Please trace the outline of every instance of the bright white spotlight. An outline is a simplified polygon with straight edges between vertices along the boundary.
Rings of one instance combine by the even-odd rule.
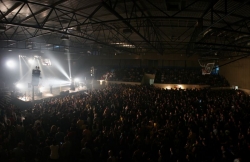
[[[35,63],[34,62],[34,59],[30,59],[27,61],[31,64]]]
[[[44,87],[40,87],[39,90],[41,92],[45,91],[44,90]]]
[[[14,68],[15,66],[15,62],[11,60],[10,60],[6,62],[7,67],[10,68]]]
[[[79,82],[81,80],[79,78],[75,78],[74,80],[75,82]]]
[[[17,83],[16,86],[16,88],[20,89],[23,88],[23,85],[19,83]]]

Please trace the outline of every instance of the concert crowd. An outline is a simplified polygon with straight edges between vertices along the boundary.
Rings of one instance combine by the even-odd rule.
[[[237,90],[185,89],[187,90],[175,89],[167,90],[158,88],[151,86],[137,86],[118,84],[116,85],[109,85],[101,89],[88,92],[88,94],[82,93],[60,97],[46,99],[36,103],[33,107],[23,111],[16,106],[10,105],[1,111],[0,132],[0,157],[2,162],[43,162],[56,161],[69,162],[73,161],[80,162],[173,162],[234,162],[250,162],[250,111],[249,107],[250,103],[250,98],[244,92]]]

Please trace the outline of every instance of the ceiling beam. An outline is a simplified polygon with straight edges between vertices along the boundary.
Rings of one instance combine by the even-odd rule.
[[[204,11],[201,17],[200,18],[200,19],[204,19],[203,18],[213,7],[219,0],[211,0],[210,3]]]
[[[8,11],[2,14],[4,15],[0,16],[0,20],[4,18],[5,17],[6,17],[12,12],[19,7],[22,3],[23,2],[16,2],[12,7],[7,10]],[[3,3],[2,0],[1,2]]]
[[[174,17],[178,14],[182,12],[188,8],[193,5],[197,2],[201,0],[197,0],[193,2],[186,6],[182,9],[178,11],[172,15],[170,16],[173,17]]]
[[[218,66],[221,67],[229,64],[237,61],[248,57],[250,56],[250,53],[248,53],[242,56],[241,54],[241,57],[234,60],[228,62]]]
[[[61,4],[62,3],[66,2],[68,0],[63,0],[56,2],[52,4],[51,5],[50,7],[46,7],[39,10],[35,12],[23,19],[18,22],[21,23],[22,23],[30,19],[43,12],[49,9],[50,8],[52,8],[56,6]],[[42,27],[45,23],[47,22],[43,22]],[[6,31],[10,29],[9,27],[7,30],[6,28]],[[48,15],[46,18],[47,20]],[[22,4],[21,2],[20,5]],[[33,4],[32,2],[31,4]]]
[[[50,5],[38,3],[36,2],[26,1],[27,4],[37,5],[38,6],[43,7],[42,9],[23,19],[18,22],[19,23],[23,23],[31,18],[34,18],[35,20],[35,15],[39,14],[49,9],[51,9],[50,10],[49,14],[45,17],[44,21],[40,24],[39,25],[37,21],[36,25],[40,26],[40,28],[46,27],[46,22],[52,20],[52,18],[49,18],[49,17],[53,11],[56,13],[59,24],[60,23],[62,22],[58,19],[62,16],[69,15],[67,14],[72,14],[76,16],[78,16],[85,19],[83,22],[79,22],[75,17],[74,21],[77,23],[71,25],[71,23],[64,27],[61,27],[60,30],[64,30],[67,31],[69,27],[70,28],[85,25],[90,25],[98,21],[93,19],[92,18],[97,11],[101,8],[103,4],[99,2],[100,3],[96,3],[93,5],[85,6],[75,10],[74,11],[60,8],[56,7],[58,5],[68,0],[62,0]],[[83,10],[86,8],[93,7],[95,6],[98,5],[95,9],[91,14],[87,16],[80,13],[77,13],[77,11]],[[131,41],[122,34],[117,30],[113,28],[109,25],[105,24],[100,21],[96,24],[101,24],[105,26],[111,30],[111,27],[114,32],[119,33],[124,39],[132,44]],[[57,11],[58,11],[63,14],[61,14],[59,15]],[[70,20],[71,21],[73,17],[71,15]],[[88,19],[92,21],[89,23]],[[11,27],[6,30],[6,31],[11,28]],[[35,33],[34,36],[36,35]]]
[[[221,52],[226,51],[228,56],[230,56],[230,54],[234,52],[243,53],[250,53],[250,50],[244,50],[236,49],[238,50],[226,49],[220,50],[220,48],[212,48],[198,47],[200,48],[195,48],[196,52],[200,54],[201,55],[205,55],[209,56],[207,55],[213,55],[214,57],[214,53],[217,53],[215,52],[220,53],[216,51],[219,51]],[[205,52],[200,52],[203,51]],[[211,51],[208,51],[209,50]]]
[[[169,15],[164,11],[157,6],[150,1],[152,0],[146,0],[150,5],[156,8],[156,9],[160,11],[168,17],[170,17],[170,15]]]
[[[128,27],[139,36],[140,36],[141,40],[142,39],[150,45],[155,50],[161,54],[163,53],[163,50],[160,44],[160,42],[155,44],[151,44],[153,43],[143,35],[141,35],[143,34],[139,32],[141,31],[135,28],[135,27],[130,24],[130,22],[126,21],[123,17],[110,6],[107,3],[103,1],[103,6],[109,11],[113,14],[119,19]],[[150,28],[152,30],[154,30],[152,26],[147,27]],[[148,33],[147,33],[148,35],[150,34]],[[156,34],[155,32],[154,34]]]
[[[13,22],[4,22],[0,20],[0,23],[4,23],[8,25],[24,27],[30,28],[43,30],[46,31],[54,32],[67,35],[87,40],[94,42],[98,44],[104,45],[109,47],[113,47],[111,48],[121,50],[128,52],[133,53],[132,51],[127,49],[128,48],[124,49],[126,48],[120,48],[108,43],[100,41],[101,40],[97,40],[93,38],[91,38],[87,36],[80,35],[72,33],[67,33],[66,31],[58,30],[60,29],[55,29],[44,27],[40,27],[36,25],[25,24],[23,23],[21,24]],[[48,34],[47,32],[46,34]]]
[[[246,49],[250,50],[250,47],[242,46],[235,45],[225,44],[211,43],[196,42],[195,44],[200,45],[216,46],[231,48],[235,48]]]
[[[247,0],[243,3],[241,3],[236,7],[225,15],[216,21],[211,24],[211,25],[207,27],[203,30],[200,32],[200,36],[202,34],[212,27],[216,24],[223,20],[228,16],[229,16],[236,11],[242,9],[242,7],[246,5],[246,4],[250,2],[250,0]]]

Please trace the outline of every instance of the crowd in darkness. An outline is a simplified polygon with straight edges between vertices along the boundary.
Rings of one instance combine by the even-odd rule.
[[[210,85],[214,87],[225,87],[229,86],[229,84],[227,80],[222,76],[218,74],[216,75],[202,75],[201,69],[199,68],[159,68],[155,69],[153,68],[149,70],[150,69],[138,68],[126,68],[122,69],[115,69],[104,73],[100,78],[101,79],[109,81],[115,81],[136,82],[141,82],[143,77],[145,73],[150,74],[155,74],[155,83],[174,84],[197,84],[202,85],[200,84]]]
[[[102,89],[90,91],[87,96],[83,93],[67,96],[48,99],[36,103],[33,108],[26,110],[24,114],[24,120],[22,120],[22,112],[16,107],[12,105],[1,111],[0,134],[0,153],[1,161],[24,162],[31,162],[35,161],[44,162],[50,161],[81,162],[153,162],[209,162],[213,161],[218,162],[245,162],[250,162],[250,111],[249,107],[250,103],[250,97],[241,91],[233,90],[187,89],[188,90],[175,89],[167,90],[158,88],[151,86],[137,86],[118,84],[120,85],[108,85]]]

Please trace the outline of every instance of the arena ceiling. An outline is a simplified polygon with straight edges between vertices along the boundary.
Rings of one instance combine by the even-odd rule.
[[[173,54],[184,54],[187,56],[198,55],[202,57],[210,57],[223,58],[248,56],[250,51],[250,0],[42,0],[0,0],[0,48],[7,49],[12,49],[16,48],[21,49],[65,51],[69,51],[72,53],[84,55],[91,55],[124,54],[124,55],[131,54],[160,54],[164,55]]]

